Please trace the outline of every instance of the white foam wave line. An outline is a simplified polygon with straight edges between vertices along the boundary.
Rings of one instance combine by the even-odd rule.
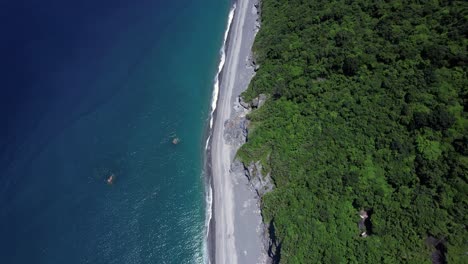
[[[213,114],[216,109],[217,105],[218,98],[219,92],[219,80],[220,74],[224,66],[226,57],[226,44],[230,29],[232,21],[234,17],[234,12],[236,8],[236,4],[235,3],[229,13],[227,27],[224,35],[224,39],[222,47],[220,51],[221,59],[220,57],[220,62],[218,66],[218,70],[214,81],[214,87],[212,97],[211,107],[210,122],[210,129],[212,128],[213,124]]]
[[[213,196],[213,191],[211,186],[209,186],[208,191],[206,198],[206,202],[210,209],[209,208],[206,212],[206,219],[207,219],[211,220],[212,215],[211,204],[212,206]],[[206,235],[208,238],[209,230],[209,222],[208,220],[205,224],[206,231]]]
[[[206,231],[204,243],[204,263],[210,264],[210,260],[208,250],[209,227],[209,226],[212,216],[212,211],[213,191],[211,186],[212,185],[208,186],[208,191],[205,200],[206,204],[205,221],[205,229]]]
[[[205,150],[207,150],[209,146],[208,147],[209,143],[210,140],[211,136],[212,135],[208,135],[208,137],[206,141],[205,148]]]
[[[213,127],[214,117],[214,112],[216,109],[218,100],[219,92],[219,83],[220,75],[225,63],[226,55],[226,44],[236,8],[235,2],[229,13],[228,17],[227,26],[224,34],[224,38],[222,47],[220,51],[220,62],[218,66],[218,70],[215,77],[213,89],[211,105],[210,122],[210,131]],[[205,236],[204,255],[204,262],[209,264],[210,262],[208,251],[208,244],[207,242],[209,235],[210,228],[209,227],[212,217],[212,213],[213,191],[210,183],[206,196],[206,203],[205,228],[206,232]],[[206,142],[205,149],[206,151],[209,146],[209,142],[211,138],[211,135],[209,135]]]

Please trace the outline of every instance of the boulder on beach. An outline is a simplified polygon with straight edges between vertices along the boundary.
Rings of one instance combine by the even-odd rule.
[[[243,98],[242,97],[238,97],[239,103],[242,107],[246,109],[250,109],[251,108],[249,103],[245,102]]]

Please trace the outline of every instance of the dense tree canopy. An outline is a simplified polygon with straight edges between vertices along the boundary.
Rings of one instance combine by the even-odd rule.
[[[464,1],[380,1],[262,0],[262,25],[254,46],[257,63],[261,65],[244,97],[248,101],[262,93],[270,96],[264,106],[249,115],[251,124],[248,141],[237,154],[245,162],[262,161],[264,173],[270,173],[277,188],[261,198],[264,220],[274,228],[277,257],[284,263],[429,263],[437,258],[450,263],[468,263],[467,205],[468,179],[468,95],[467,66],[468,4]],[[361,209],[369,213],[368,237],[361,237],[358,223]]]

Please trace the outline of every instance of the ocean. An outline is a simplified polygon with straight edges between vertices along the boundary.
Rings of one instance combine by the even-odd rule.
[[[0,73],[0,263],[202,263],[206,258],[206,203],[203,164],[206,130],[209,125],[210,105],[230,5],[229,1],[203,0],[199,1],[119,0],[18,0],[0,2]],[[175,137],[181,139],[178,145],[171,144]],[[114,175],[112,184],[106,183],[110,175]]]

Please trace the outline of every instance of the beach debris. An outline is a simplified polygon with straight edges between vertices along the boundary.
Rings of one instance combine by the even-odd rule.
[[[111,174],[107,179],[107,183],[108,185],[112,185],[114,183],[115,179],[115,175],[113,174]]]
[[[180,143],[180,138],[176,137],[174,137],[172,141],[172,144],[176,145]]]

